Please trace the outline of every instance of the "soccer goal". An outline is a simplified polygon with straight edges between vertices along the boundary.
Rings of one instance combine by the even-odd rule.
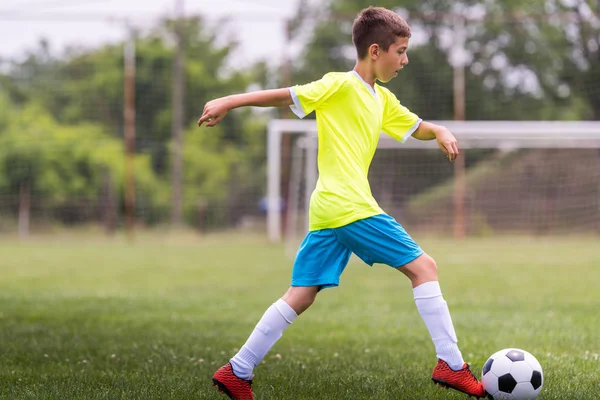
[[[436,142],[411,139],[402,144],[384,134],[380,138],[377,151],[369,172],[372,192],[382,208],[412,231],[459,237],[501,234],[523,234],[542,235],[571,233],[600,234],[600,122],[502,121],[432,121],[449,128],[458,139],[461,156],[452,165],[438,149]],[[318,147],[315,120],[271,120],[268,127],[268,203],[267,220],[268,238],[273,242],[301,240],[308,228],[308,203],[318,177],[317,159]],[[283,161],[289,163],[287,177],[282,177],[282,138],[289,134],[286,142],[291,144],[290,156]]]

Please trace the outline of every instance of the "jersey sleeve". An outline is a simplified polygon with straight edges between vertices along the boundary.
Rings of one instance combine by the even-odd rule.
[[[409,109],[402,105],[393,93],[389,91],[386,91],[386,102],[383,119],[382,131],[388,135],[403,143],[417,130],[422,120],[416,114],[412,113]]]
[[[319,80],[307,84],[290,87],[290,92],[293,102],[290,108],[299,118],[303,118],[307,115],[323,106],[340,88],[344,84],[343,74],[328,73]]]

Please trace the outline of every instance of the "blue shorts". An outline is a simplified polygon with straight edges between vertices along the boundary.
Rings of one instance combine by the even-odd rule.
[[[318,286],[322,288],[338,286],[340,277],[348,262],[353,252],[367,264],[372,265],[376,263],[386,264],[395,268],[402,266],[414,260],[424,253],[396,220],[387,214],[379,214],[341,227],[314,231],[309,232],[303,241],[296,256],[293,269],[291,286]]]

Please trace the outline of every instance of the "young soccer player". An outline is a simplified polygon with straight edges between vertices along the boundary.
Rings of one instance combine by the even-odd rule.
[[[432,381],[476,397],[485,397],[485,391],[462,358],[447,305],[440,290],[436,262],[421,249],[397,222],[380,208],[371,193],[367,175],[381,131],[404,143],[410,136],[420,140],[436,140],[441,150],[452,163],[459,154],[455,137],[444,127],[425,122],[401,105],[393,93],[375,82],[388,82],[408,63],[407,50],[411,31],[406,22],[394,12],[383,8],[371,7],[361,11],[354,22],[352,37],[357,53],[357,61],[353,71],[328,73],[322,79],[305,85],[234,95],[210,101],[205,106],[197,125],[216,126],[229,110],[243,106],[289,106],[301,118],[316,111],[319,144],[318,159],[319,178],[310,202],[310,229],[299,249],[293,267],[291,285],[285,294],[268,308],[239,352],[213,375],[213,384],[232,399],[245,400],[254,398],[251,386],[252,372],[290,324],[312,304],[321,289],[338,286],[340,276],[353,252],[369,265],[382,263],[397,269],[411,280],[416,306],[433,340],[438,360],[432,374]]]

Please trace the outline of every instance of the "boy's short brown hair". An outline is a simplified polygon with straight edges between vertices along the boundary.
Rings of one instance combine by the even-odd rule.
[[[358,58],[363,60],[367,55],[368,49],[373,44],[377,44],[385,51],[389,50],[390,45],[394,43],[398,37],[403,37],[410,38],[411,34],[410,27],[404,19],[393,11],[380,7],[369,7],[362,10],[354,21],[352,31],[352,39],[356,49]]]

